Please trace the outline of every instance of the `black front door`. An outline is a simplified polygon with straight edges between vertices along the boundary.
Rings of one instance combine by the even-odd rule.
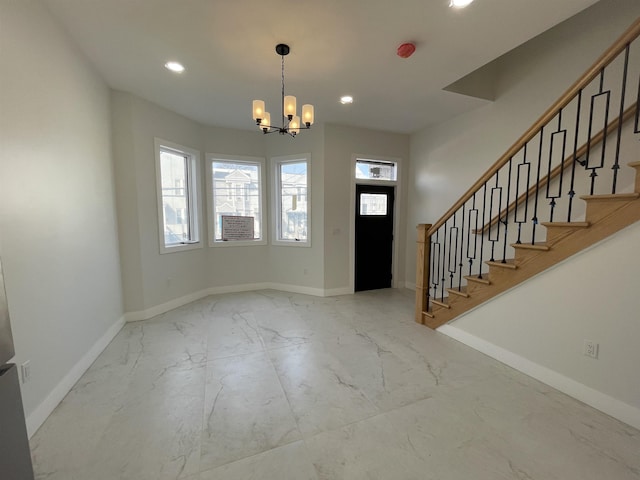
[[[355,291],[378,289],[391,287],[392,277],[393,226],[394,196],[394,187],[374,185],[356,185],[355,240]]]

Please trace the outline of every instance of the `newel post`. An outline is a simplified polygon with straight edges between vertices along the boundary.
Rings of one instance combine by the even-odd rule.
[[[423,325],[423,312],[428,310],[429,273],[430,243],[428,232],[432,225],[430,224],[419,224],[417,227],[417,245],[416,268],[416,292],[415,321]]]

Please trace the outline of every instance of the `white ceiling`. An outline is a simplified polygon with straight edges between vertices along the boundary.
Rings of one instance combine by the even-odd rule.
[[[268,112],[279,112],[281,61],[274,49],[277,43],[289,43],[292,52],[285,60],[287,93],[298,96],[298,102],[315,104],[316,121],[351,125],[396,132],[409,133],[481,105],[484,101],[441,90],[446,86],[596,2],[592,0],[477,0],[463,11],[449,8],[446,0],[44,0],[54,15],[59,19],[112,88],[130,92],[205,124],[245,129],[256,128],[251,118],[251,101],[255,98],[266,100]],[[415,54],[407,60],[396,56],[397,45],[410,40],[418,44]],[[169,59],[183,63],[188,70],[179,76],[162,67]],[[341,105],[337,98],[348,93],[356,98],[353,105]]]

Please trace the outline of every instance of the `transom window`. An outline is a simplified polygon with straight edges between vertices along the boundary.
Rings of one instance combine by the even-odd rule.
[[[356,179],[361,179],[385,181],[397,181],[397,163],[389,161],[376,160],[357,158],[356,161],[355,175]]]

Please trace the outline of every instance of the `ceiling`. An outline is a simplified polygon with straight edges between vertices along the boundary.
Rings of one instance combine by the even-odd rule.
[[[335,123],[403,133],[410,133],[486,103],[482,100],[442,90],[446,86],[596,2],[591,0],[477,0],[463,11],[449,8],[446,0],[53,0],[44,0],[53,14],[60,20],[111,88],[130,92],[204,124],[254,130],[250,102],[257,97],[266,101],[267,111],[279,111],[281,64],[274,48],[277,43],[289,43],[292,51],[285,61],[287,94],[297,95],[298,104],[313,103],[317,122]],[[418,48],[412,57],[404,60],[395,54],[398,44],[413,40]],[[169,59],[181,62],[188,69],[178,76],[162,67]],[[356,99],[352,105],[340,105],[338,98],[348,93]]]

